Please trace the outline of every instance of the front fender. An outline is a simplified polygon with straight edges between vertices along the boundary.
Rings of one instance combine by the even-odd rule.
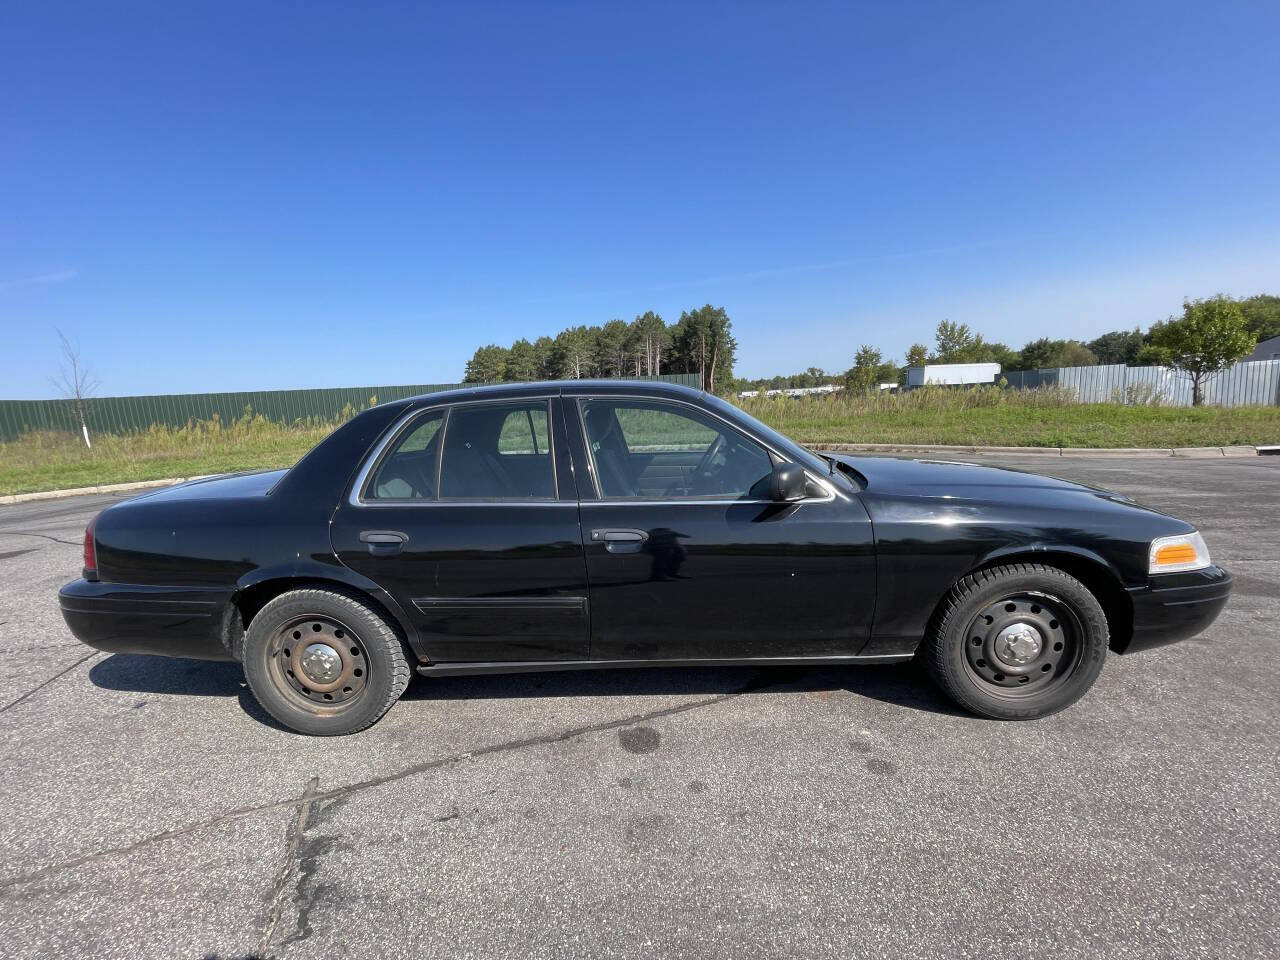
[[[1056,544],[1007,544],[991,550],[980,558],[971,571],[1003,562],[1039,562],[1053,565],[1054,557],[1065,556],[1089,563],[1105,571],[1115,580],[1116,586],[1121,587],[1126,583],[1123,574],[1113,562],[1094,550],[1078,545]]]

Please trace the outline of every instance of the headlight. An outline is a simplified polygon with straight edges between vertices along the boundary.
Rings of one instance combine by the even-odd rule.
[[[1149,574],[1160,574],[1196,570],[1205,568],[1211,565],[1210,554],[1201,536],[1197,531],[1190,534],[1159,538],[1151,543],[1149,555]]]

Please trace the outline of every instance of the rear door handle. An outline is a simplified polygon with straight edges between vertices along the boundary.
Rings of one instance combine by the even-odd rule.
[[[366,530],[359,533],[359,540],[367,545],[370,554],[376,556],[387,556],[398,554],[409,539],[407,534],[399,531],[379,530]]]
[[[638,552],[648,537],[648,533],[643,530],[627,528],[609,528],[605,529],[592,529],[591,534],[592,541],[604,543],[607,551],[615,553]]]

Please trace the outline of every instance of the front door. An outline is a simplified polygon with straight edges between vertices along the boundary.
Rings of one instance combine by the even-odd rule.
[[[574,453],[587,462],[595,491],[582,490],[582,526],[591,591],[593,659],[728,659],[856,655],[869,636],[874,608],[876,574],[871,522],[859,499],[823,482],[813,483],[813,498],[789,505],[768,500],[768,478],[776,455],[728,421],[690,404],[633,398],[565,398],[565,416],[573,420],[575,402],[581,418],[574,422]]]
[[[586,659],[588,651],[588,595],[576,495],[557,397],[462,404],[419,412],[393,434],[337,512],[331,530],[332,546],[342,562],[387,589],[410,617],[432,662],[482,662]]]

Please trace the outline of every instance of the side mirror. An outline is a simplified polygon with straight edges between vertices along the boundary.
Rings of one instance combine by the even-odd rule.
[[[807,492],[807,479],[804,469],[798,464],[779,462],[772,468],[769,487],[771,500],[778,502],[791,502],[805,499]]]

